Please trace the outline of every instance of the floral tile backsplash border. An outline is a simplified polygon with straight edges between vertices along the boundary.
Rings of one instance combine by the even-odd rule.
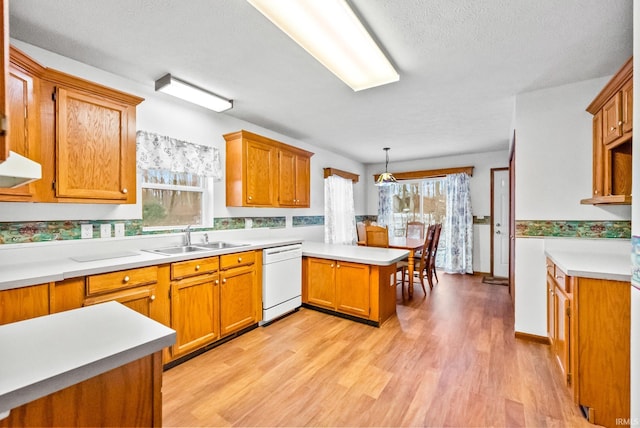
[[[622,220],[620,221],[592,221],[586,220],[582,221],[564,220],[516,220],[516,237],[552,237],[575,238],[602,239],[631,239],[631,222]]]

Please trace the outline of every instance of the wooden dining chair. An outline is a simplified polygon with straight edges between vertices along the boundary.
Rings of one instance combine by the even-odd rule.
[[[441,233],[442,225],[441,223],[435,225],[435,231],[433,241],[430,258],[430,272],[435,278],[437,284],[439,282],[436,271],[436,266],[435,266],[438,247],[440,237]],[[430,284],[432,284],[432,280],[429,280]]]
[[[388,247],[389,243],[388,230],[386,226],[365,226],[365,245],[369,246],[380,247]]]
[[[366,235],[365,228],[366,226],[364,222],[358,222],[356,223],[357,233],[357,241],[358,245],[366,245]]]
[[[418,273],[422,288],[426,297],[426,288],[424,282],[425,276],[429,284],[431,290],[433,287],[430,270],[431,264],[431,260],[432,249],[436,227],[434,225],[430,225],[427,230],[422,250],[419,257],[414,260],[414,274]],[[408,272],[408,261],[403,260],[397,263],[397,267],[402,270],[401,278],[402,296],[404,300],[404,290],[405,278]]]
[[[425,227],[425,223],[417,221],[412,221],[407,223],[405,236],[409,239],[421,239],[424,237]]]

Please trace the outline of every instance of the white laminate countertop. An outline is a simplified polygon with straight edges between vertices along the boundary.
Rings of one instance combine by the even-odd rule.
[[[304,241],[302,247],[304,256],[344,261],[374,265],[386,266],[397,262],[407,257],[409,253],[407,250],[360,246],[347,245],[327,244],[319,242],[314,242]]]
[[[0,415],[4,412],[151,354],[173,344],[176,337],[175,331],[114,301],[0,326]]]
[[[87,252],[86,257],[97,259],[92,261],[79,261],[69,257],[60,257],[55,251],[55,247],[52,247],[52,256],[49,260],[36,263],[30,262],[19,264],[4,265],[0,266],[0,291],[3,290],[64,280],[70,278],[149,266],[212,256],[273,247],[302,242],[302,239],[292,238],[285,238],[281,239],[266,239],[247,241],[232,240],[236,243],[247,244],[243,246],[218,250],[199,251],[185,254],[171,255],[165,255],[144,250],[130,250],[117,252],[101,250],[99,246]]]
[[[545,253],[564,273],[571,276],[620,281],[630,281],[632,268],[631,263],[631,253],[613,253],[587,252],[560,250],[546,250]]]

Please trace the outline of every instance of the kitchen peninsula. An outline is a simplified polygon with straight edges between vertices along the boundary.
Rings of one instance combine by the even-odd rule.
[[[0,356],[0,427],[30,426],[161,426],[162,349],[173,344],[175,340],[175,331],[135,312],[116,302],[105,303],[0,326],[0,347],[3,351]]]

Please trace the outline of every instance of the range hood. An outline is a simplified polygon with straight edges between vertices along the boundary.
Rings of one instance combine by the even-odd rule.
[[[9,151],[9,156],[4,162],[0,163],[0,188],[11,188],[20,186],[42,178],[42,169],[40,164],[21,155],[12,151]]]

